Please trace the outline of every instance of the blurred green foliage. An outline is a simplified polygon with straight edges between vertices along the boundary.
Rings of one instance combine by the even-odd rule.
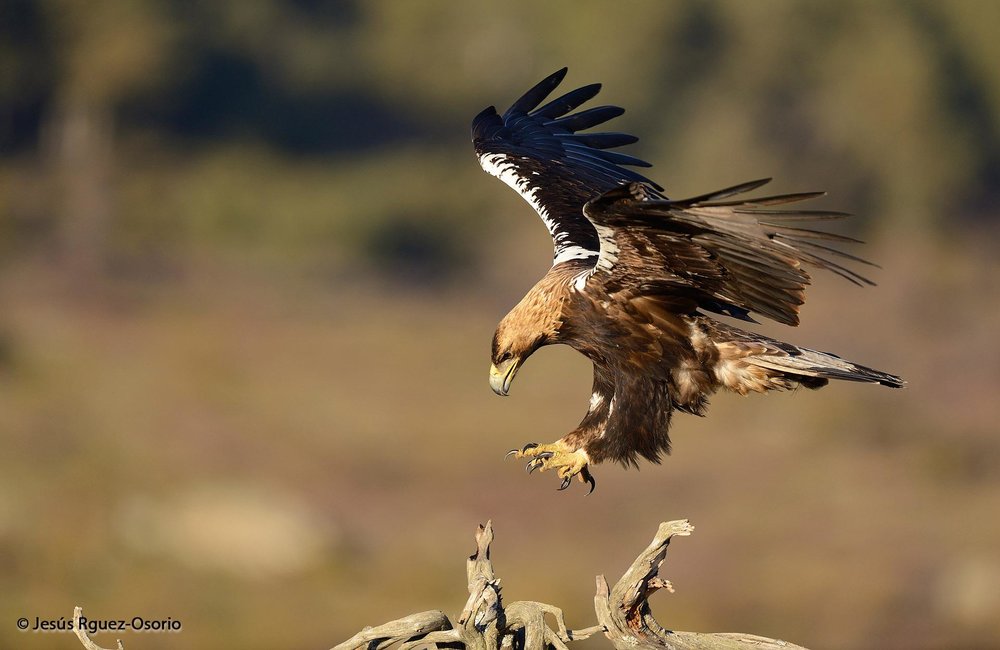
[[[945,232],[964,222],[995,219],[990,208],[1000,196],[1000,70],[1000,47],[990,27],[1000,23],[1000,6],[986,2],[718,2],[550,3],[426,2],[244,2],[7,0],[0,16],[0,219],[4,248],[11,254],[27,255],[46,247],[100,246],[90,253],[111,269],[136,269],[142,259],[183,266],[188,255],[223,250],[259,252],[316,266],[354,263],[359,252],[377,265],[411,254],[411,247],[386,245],[386,233],[397,228],[433,244],[432,265],[451,258],[461,270],[491,236],[497,214],[488,208],[496,189],[480,179],[465,144],[468,118],[485,103],[505,104],[536,79],[565,63],[571,66],[570,84],[602,80],[608,87],[600,99],[630,108],[619,125],[643,136],[635,150],[659,166],[654,176],[679,195],[766,174],[789,186],[819,186],[884,227]],[[58,236],[75,211],[57,198],[68,191],[52,178],[74,110],[110,125],[86,147],[111,151],[99,164],[107,165],[105,212],[100,238]]]
[[[0,4],[0,460],[0,647],[48,648],[56,637],[16,632],[17,616],[68,616],[77,603],[96,616],[174,616],[185,623],[180,635],[128,635],[125,647],[327,647],[368,625],[426,608],[462,609],[463,566],[476,522],[493,516],[506,595],[564,605],[572,626],[590,625],[592,574],[624,568],[661,520],[690,517],[700,529],[670,566],[678,593],[654,604],[660,620],[684,629],[742,630],[829,648],[996,647],[1000,606],[1000,475],[995,396],[1000,387],[1000,256],[996,247],[1000,177],[1000,3],[984,1],[604,1],[2,0]],[[763,399],[716,399],[707,419],[675,418],[675,457],[636,473],[601,465],[595,495],[564,494],[500,461],[506,448],[554,438],[574,425],[589,395],[589,364],[565,349],[539,352],[512,400],[494,400],[486,382],[489,339],[498,318],[548,266],[550,241],[523,201],[478,168],[469,144],[469,120],[488,103],[503,108],[531,84],[565,64],[571,68],[566,86],[604,82],[598,101],[628,108],[616,127],[642,137],[629,151],[655,164],[651,175],[676,197],[772,175],[776,191],[830,190],[817,206],[856,212],[848,227],[873,243],[860,254],[883,263],[878,289],[859,291],[818,276],[799,331],[764,331],[904,375],[911,383],[904,392],[849,386]]]

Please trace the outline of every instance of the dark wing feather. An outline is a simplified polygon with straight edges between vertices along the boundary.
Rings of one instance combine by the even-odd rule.
[[[749,319],[749,311],[788,325],[798,324],[798,309],[811,278],[803,265],[826,269],[858,285],[874,283],[839,262],[837,257],[864,264],[871,263],[818,242],[857,243],[855,238],[794,226],[803,220],[842,218],[844,213],[773,208],[815,197],[823,193],[799,193],[740,200],[724,200],[766,185],[770,178],[746,183],[689,199],[673,201],[651,196],[644,186],[633,184],[621,186],[586,204],[584,211],[600,233],[601,254],[587,282],[600,282],[609,291],[632,290],[640,293],[685,296],[700,308]]]
[[[561,83],[568,71],[568,68],[564,67],[544,79],[531,88],[512,104],[510,108],[505,112],[504,117],[505,122],[510,117],[526,114],[536,107]]]
[[[589,133],[579,134],[575,133],[563,136],[563,141],[567,143],[579,143],[591,148],[602,149],[618,147],[638,142],[638,138],[630,134],[618,133]]]
[[[625,110],[614,106],[601,106],[573,112],[598,94],[601,84],[592,84],[575,89],[541,105],[565,77],[567,70],[563,68],[537,84],[518,99],[501,115],[491,106],[476,117],[472,124],[473,143],[480,162],[485,170],[503,180],[525,198],[539,213],[553,238],[555,247],[555,263],[571,259],[597,259],[600,245],[595,229],[582,213],[586,202],[626,182],[642,183],[651,194],[660,197],[661,187],[629,167],[650,167],[644,160],[610,150],[638,141],[633,135],[611,132],[580,133],[621,115]]]
[[[592,108],[548,122],[547,126],[556,132],[562,130],[573,132],[584,130],[618,117],[625,113],[623,108],[614,106],[601,106]]]
[[[601,84],[590,84],[570,92],[550,102],[537,110],[533,111],[534,117],[539,117],[553,119],[563,115],[575,109],[598,94],[601,88]]]

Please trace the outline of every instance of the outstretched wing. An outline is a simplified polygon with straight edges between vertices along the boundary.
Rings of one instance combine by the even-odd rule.
[[[804,302],[804,291],[811,279],[803,265],[827,269],[858,285],[875,284],[835,260],[840,258],[864,264],[872,264],[820,242],[859,242],[849,237],[798,227],[801,221],[843,218],[845,213],[779,207],[819,196],[822,192],[779,195],[743,200],[725,200],[758,188],[771,180],[766,178],[685,200],[669,201],[652,195],[640,184],[625,184],[586,204],[584,212],[599,233],[600,255],[594,268],[577,282],[579,289],[598,281],[608,291],[631,290],[643,295],[661,295],[700,308],[749,320],[750,311],[788,325],[798,325],[798,307]]]
[[[488,173],[498,177],[520,194],[540,215],[554,241],[554,264],[573,259],[597,258],[600,246],[595,228],[583,215],[582,208],[586,202],[626,182],[641,182],[653,193],[660,191],[660,187],[627,166],[650,167],[648,162],[611,150],[638,141],[635,136],[614,132],[580,133],[621,115],[625,110],[614,106],[600,106],[572,113],[599,92],[601,84],[592,84],[569,92],[539,107],[566,75],[567,68],[563,68],[534,86],[501,115],[491,106],[474,118],[472,126],[473,144],[481,165]]]

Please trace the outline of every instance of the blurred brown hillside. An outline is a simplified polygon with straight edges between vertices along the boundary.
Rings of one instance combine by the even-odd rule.
[[[987,2],[442,2],[3,0],[0,4],[0,446],[0,648],[78,648],[73,636],[17,631],[18,617],[59,619],[79,604],[93,618],[174,618],[184,625],[178,634],[122,634],[126,648],[324,648],[369,625],[428,608],[459,612],[474,525],[492,517],[497,534],[494,561],[508,597],[560,604],[572,627],[592,625],[593,575],[622,571],[663,520],[690,517],[698,532],[674,545],[668,574],[678,591],[653,600],[658,619],[681,630],[754,632],[816,648],[1000,648],[1000,342],[1000,40],[1000,4]],[[719,395],[706,419],[675,417],[675,454],[659,467],[598,467],[596,494],[557,493],[552,476],[527,476],[502,453],[529,440],[553,440],[577,423],[590,390],[589,364],[568,349],[545,349],[523,370],[509,400],[496,399],[488,388],[489,341],[497,321],[547,268],[552,244],[524,201],[478,169],[469,141],[470,118],[489,103],[503,108],[528,86],[566,64],[569,85],[604,82],[598,101],[628,108],[614,127],[641,136],[629,151],[655,164],[650,175],[678,198],[769,175],[775,191],[829,190],[815,205],[858,214],[840,227],[870,243],[852,252],[879,262],[876,288],[861,290],[827,276],[817,277],[798,330],[764,325],[762,331],[905,376],[905,391],[853,385],[748,399]]]

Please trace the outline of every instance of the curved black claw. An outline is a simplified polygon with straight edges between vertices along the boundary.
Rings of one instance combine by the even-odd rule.
[[[592,493],[596,487],[596,481],[586,466],[581,470],[580,475],[584,482],[590,484],[590,489],[587,494],[588,495]],[[557,490],[560,491],[566,490],[570,485],[572,480],[572,476],[568,476],[563,478],[561,483]]]
[[[520,449],[512,449],[507,452],[504,458],[506,459],[514,455],[522,454],[538,446],[538,443],[527,443]]]

